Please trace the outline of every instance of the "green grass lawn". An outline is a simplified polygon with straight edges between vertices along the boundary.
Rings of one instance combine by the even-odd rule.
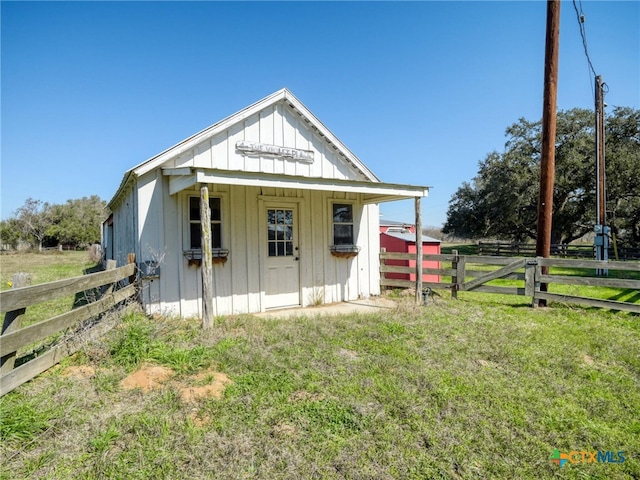
[[[635,289],[565,284],[552,282],[548,286],[548,291],[552,293],[574,296],[634,303],[640,303],[640,290]],[[596,271],[591,269],[556,267],[550,267],[550,275],[565,276],[596,277]],[[640,280],[640,272],[632,271],[609,270],[608,275],[600,278],[623,279],[631,279]],[[507,287],[517,287],[524,288],[525,284],[524,280],[497,279],[486,283],[484,285]],[[466,264],[466,271],[473,270],[489,273],[501,267],[497,265],[475,264],[470,262]],[[442,282],[450,282],[452,277],[442,277]],[[524,275],[524,268],[517,271]],[[451,265],[444,265],[445,269]]]
[[[12,286],[12,278],[15,273],[28,273],[30,286],[84,275],[86,271],[94,270],[97,268],[96,264],[90,261],[86,251],[68,251],[62,252],[53,251],[44,253],[29,252],[14,254],[0,254],[0,290],[9,290]],[[69,311],[73,308],[77,298],[74,293],[29,306],[19,319],[20,325],[24,327],[53,317]],[[19,351],[17,355],[27,358],[46,348],[46,346],[55,343],[64,333],[60,332],[32,345],[26,346]]]
[[[640,290],[631,289],[587,286],[551,283],[548,288],[549,292],[563,295],[587,297],[597,299],[613,300],[632,303],[640,303]],[[580,276],[596,276],[596,271],[592,269],[556,267],[551,267],[549,272],[553,275]],[[457,250],[460,255],[477,255],[477,244],[442,244],[442,254],[451,254],[453,250]],[[614,270],[610,270],[605,278],[640,279],[640,272]],[[496,279],[485,284],[490,286],[513,287],[524,287],[524,280]],[[501,267],[497,265],[477,264],[467,261],[466,266],[467,271],[471,270],[488,272],[496,270]],[[441,283],[451,282],[451,277],[441,276]],[[442,268],[451,268],[451,263],[442,261]],[[524,268],[517,272],[524,274]]]
[[[70,251],[60,252],[55,251],[43,253],[36,253],[32,252],[13,254],[0,254],[0,290],[5,290],[11,288],[12,276],[16,273],[22,272],[30,274],[32,285],[83,275],[83,270],[96,265],[89,260],[87,251]]]
[[[441,244],[441,254],[452,254],[454,250],[458,252],[459,255],[478,255],[478,244]]]
[[[7,254],[0,255],[0,290],[9,290],[12,285],[12,278],[15,273],[28,273],[30,280],[30,286],[84,275],[86,270],[96,269],[96,264],[90,261],[86,251],[72,251],[56,252]],[[26,309],[25,314],[20,318],[23,326],[41,321],[71,310],[76,296],[72,294],[34,305]]]
[[[169,318],[149,319],[139,313],[126,315],[121,326],[57,368],[0,399],[1,478],[97,479],[101,478],[282,479],[466,479],[565,478],[628,479],[640,478],[640,318],[631,314],[561,306],[542,309],[529,309],[526,297],[510,297],[462,292],[458,300],[438,296],[428,307],[415,307],[407,300],[399,300],[399,308],[378,314],[315,318],[266,319],[247,315],[218,318],[213,332],[202,332],[197,321],[181,321]],[[203,399],[190,404],[183,403],[173,382],[156,391],[122,390],[120,380],[145,362],[174,368],[177,379],[188,383],[194,374],[212,367],[232,379],[220,399]],[[573,451],[624,451],[624,463],[577,463],[558,467],[549,460],[555,449],[565,453]],[[71,364],[95,367],[92,376],[70,377],[63,374]]]

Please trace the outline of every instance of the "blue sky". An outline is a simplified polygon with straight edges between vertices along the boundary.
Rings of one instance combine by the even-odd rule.
[[[109,201],[126,170],[206,127],[281,88],[287,87],[383,181],[433,186],[423,205],[423,224],[440,225],[445,221],[448,202],[459,186],[476,174],[478,162],[491,152],[504,150],[504,129],[522,117],[535,121],[541,117],[542,105],[546,2],[162,2],[1,2],[1,216],[6,219],[29,197],[55,203],[96,194]],[[582,1],[588,45],[594,67],[608,85],[607,104],[640,108],[640,2]],[[587,64],[572,1],[562,1],[558,109],[593,106],[593,79]],[[384,219],[413,220],[413,202],[396,202],[382,206]]]

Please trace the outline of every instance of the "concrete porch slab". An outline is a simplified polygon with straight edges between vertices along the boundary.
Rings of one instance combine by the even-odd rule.
[[[308,307],[297,307],[273,310],[257,314],[254,316],[265,318],[278,318],[299,317],[304,316],[308,317],[313,316],[331,316],[354,313],[376,313],[382,311],[393,311],[397,305],[395,301],[382,297],[370,297],[372,298]]]

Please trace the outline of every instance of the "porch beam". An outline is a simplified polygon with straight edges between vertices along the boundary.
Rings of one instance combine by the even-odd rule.
[[[178,167],[172,168],[166,167],[168,168],[162,168],[162,174],[165,176],[186,176],[191,175],[192,171],[192,167]]]
[[[362,203],[367,204],[374,204],[394,201],[405,200],[412,197],[415,198],[415,194],[409,197],[402,195],[372,195],[362,194]],[[427,197],[426,193],[424,196]]]
[[[170,176],[169,181],[169,192],[171,196],[182,191],[190,188],[197,184],[197,179],[195,174],[187,176]]]
[[[389,196],[395,199],[403,199],[428,196],[429,187],[377,182],[346,180],[271,174],[259,172],[231,171],[212,169],[196,171],[197,183],[216,183],[232,185],[285,188],[322,191],[332,191],[364,194],[368,199],[375,198],[376,202],[369,200],[365,203],[375,203],[386,200]]]

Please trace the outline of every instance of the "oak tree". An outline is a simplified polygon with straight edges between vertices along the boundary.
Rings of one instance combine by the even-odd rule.
[[[521,119],[506,129],[507,139],[503,153],[491,152],[480,162],[477,175],[469,182],[465,182],[451,198],[443,231],[464,238],[498,238],[519,241],[535,239],[541,151],[541,123]],[[593,230],[595,219],[595,154],[594,113],[584,108],[558,112],[557,121],[554,198],[552,232],[552,243],[568,243]],[[640,131],[640,110],[617,107],[606,117],[605,130],[606,141],[607,207],[608,223],[621,241],[633,245],[640,243]]]

